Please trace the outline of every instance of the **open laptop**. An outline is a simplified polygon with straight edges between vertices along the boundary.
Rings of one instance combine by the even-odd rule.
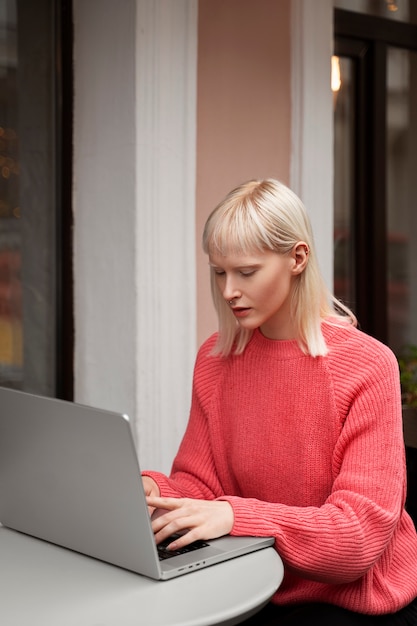
[[[138,460],[129,419],[126,415],[0,387],[0,521],[2,525],[155,579],[165,580],[272,545],[273,538],[237,537],[227,536],[203,543],[203,547],[160,560],[154,539],[142,484]]]

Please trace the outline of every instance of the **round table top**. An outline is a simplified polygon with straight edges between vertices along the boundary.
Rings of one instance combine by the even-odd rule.
[[[0,622],[3,626],[21,626],[26,623],[35,626],[206,626],[217,624],[231,625],[239,623],[262,607],[269,600],[281,583],[283,576],[283,563],[274,548],[268,548],[167,581],[156,581],[5,528],[0,527],[0,587],[1,591]]]

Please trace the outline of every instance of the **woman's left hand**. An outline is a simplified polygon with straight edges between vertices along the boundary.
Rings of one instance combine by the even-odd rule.
[[[161,510],[152,520],[152,527],[157,544],[175,533],[187,531],[167,547],[171,550],[179,549],[197,540],[204,540],[213,539],[228,534],[232,529],[234,521],[233,509],[227,501],[215,500],[211,501],[185,498],[168,498],[152,496],[147,496],[147,506]]]

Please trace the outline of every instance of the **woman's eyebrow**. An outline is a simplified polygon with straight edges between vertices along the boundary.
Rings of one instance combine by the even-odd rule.
[[[239,271],[239,270],[250,269],[259,269],[262,265],[261,263],[257,262],[250,262],[248,263],[236,265],[231,266],[231,269]],[[224,267],[213,263],[209,261],[209,266],[214,269],[224,269]]]
[[[261,263],[246,263],[248,264],[244,264],[237,266],[236,267],[237,270],[250,269],[258,269],[261,267]]]

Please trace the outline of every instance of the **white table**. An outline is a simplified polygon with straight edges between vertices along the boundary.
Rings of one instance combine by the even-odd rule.
[[[5,528],[0,527],[0,626],[121,626],[207,626],[217,624],[232,626],[239,623],[261,608],[272,596],[281,583],[283,576],[283,563],[272,547],[168,581],[155,581]]]

